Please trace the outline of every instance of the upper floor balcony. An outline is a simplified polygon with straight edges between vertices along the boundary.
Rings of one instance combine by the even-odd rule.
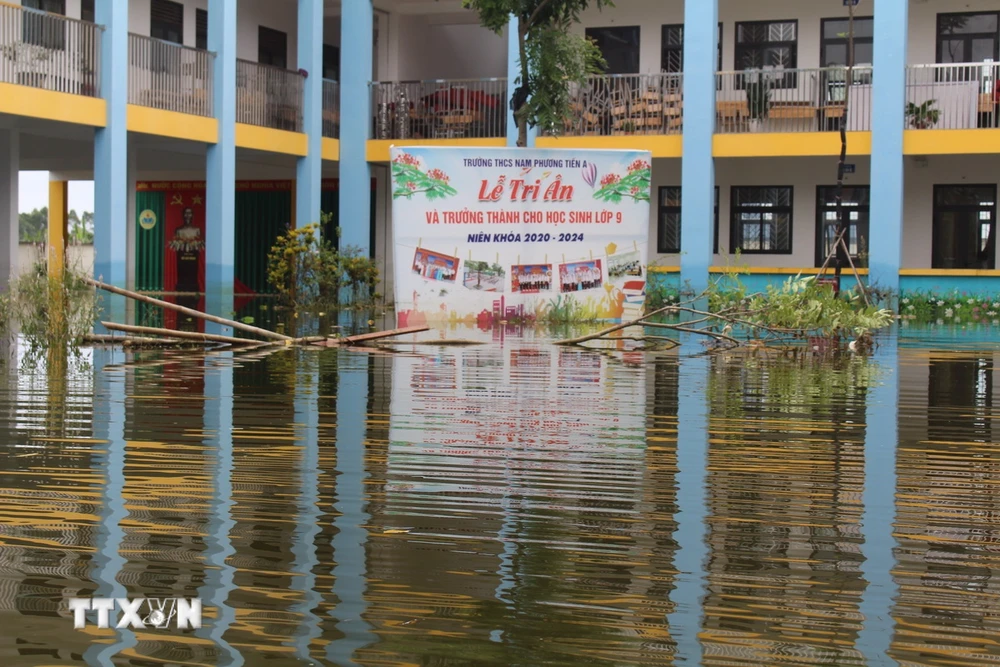
[[[992,62],[974,63],[915,65],[908,66],[906,77],[906,104],[905,117],[906,129],[944,129],[953,130],[1000,127],[1000,63]]]
[[[128,103],[159,109],[209,117],[213,117],[213,101],[214,53],[136,34],[129,34],[129,68]]]
[[[95,97],[100,97],[100,57],[103,26],[37,10],[0,3],[0,81],[58,92]]]
[[[507,80],[503,78],[461,79],[406,82],[375,82],[371,84],[372,106],[374,114],[373,137],[377,139],[496,138],[506,137],[508,106]]]
[[[236,77],[236,121],[240,123],[296,132],[301,132],[303,128],[304,77],[301,73],[237,58]]]
[[[340,114],[340,87],[338,82],[324,78],[323,85],[323,136],[329,138],[339,138]]]

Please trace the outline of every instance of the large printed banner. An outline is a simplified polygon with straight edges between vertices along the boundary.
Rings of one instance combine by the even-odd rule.
[[[652,155],[647,151],[392,147],[393,230],[395,249],[395,298],[400,327],[455,321],[531,320],[552,315],[563,321],[616,320],[641,314],[645,295]]]

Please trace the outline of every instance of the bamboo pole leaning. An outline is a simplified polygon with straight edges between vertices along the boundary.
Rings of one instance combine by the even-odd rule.
[[[293,342],[295,338],[236,321],[212,315],[193,309],[157,299],[133,291],[120,288],[87,278],[85,282],[95,287],[111,293],[127,297],[137,301],[155,305],[193,317],[252,333],[264,338],[268,338],[272,340]]]
[[[348,346],[358,343],[413,333],[428,331],[428,326],[411,327],[338,338],[329,338],[321,336],[311,336],[296,338],[268,330],[157,299],[140,293],[106,284],[86,277],[85,282],[93,287],[138,301],[171,310],[196,318],[227,326],[287,345],[319,345],[331,347]],[[102,325],[111,330],[189,340],[222,343],[235,346],[246,346],[259,342],[252,340],[214,334],[206,334],[195,332],[181,332],[173,330],[102,322]]]

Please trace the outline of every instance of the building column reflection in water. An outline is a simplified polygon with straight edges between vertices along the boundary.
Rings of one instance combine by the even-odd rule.
[[[297,608],[303,619],[302,626],[295,639],[296,653],[301,660],[311,660],[310,648],[313,640],[321,636],[320,621],[315,611],[323,599],[316,589],[316,569],[319,563],[317,552],[316,538],[320,531],[320,479],[323,472],[320,467],[319,438],[319,374],[314,353],[299,354],[295,369],[296,383],[294,400],[295,422],[301,447],[299,481],[300,485],[298,526],[292,547],[295,560],[292,566],[293,586],[301,593],[302,599]]]
[[[223,638],[235,619],[235,610],[227,605],[229,595],[235,588],[234,579],[235,569],[225,561],[235,552],[230,539],[230,532],[235,524],[231,511],[234,504],[232,474],[234,466],[233,453],[233,361],[231,353],[222,353],[216,358],[216,363],[205,367],[205,399],[204,418],[205,444],[214,454],[216,460],[205,540],[205,582],[199,592],[204,612],[214,612],[215,618],[210,620],[207,613],[202,629],[196,631],[198,636],[212,640],[220,655],[218,664],[236,667],[244,664],[244,657]]]
[[[878,373],[868,394],[865,439],[865,461],[862,526],[864,559],[861,566],[866,585],[860,605],[863,626],[858,638],[858,646],[870,665],[895,664],[887,655],[892,641],[894,626],[892,607],[897,591],[892,572],[895,561],[894,550],[897,545],[894,533],[896,485],[896,456],[898,441],[899,387],[899,357],[896,337],[894,333],[883,338],[873,361],[878,364]]]
[[[692,665],[701,664],[702,650],[699,634],[701,629],[702,605],[706,592],[705,566],[708,555],[706,518],[708,510],[706,485],[707,481],[708,421],[707,403],[709,360],[703,356],[690,356],[679,360],[679,379],[677,449],[677,522],[676,539],[679,547],[674,560],[678,573],[672,597],[673,610],[668,616],[670,632],[677,645],[677,659]],[[697,341],[685,340],[682,335],[682,342],[686,348],[697,347]]]
[[[126,412],[126,369],[119,367],[112,371],[104,369],[112,362],[112,349],[96,348],[93,355],[95,380],[94,389],[93,432],[95,441],[105,441],[106,455],[94,457],[97,467],[105,472],[104,496],[100,505],[99,523],[95,531],[95,548],[91,578],[97,587],[92,597],[117,598],[128,598],[128,591],[116,580],[127,560],[121,555],[121,545],[125,535],[120,523],[129,515],[124,501],[126,450],[125,430]],[[122,651],[138,644],[135,635],[130,629],[116,630],[113,643],[94,643],[83,656],[88,665],[101,666],[112,664],[113,658]]]
[[[339,359],[338,370],[336,456],[335,526],[336,530],[333,543],[335,565],[333,591],[339,603],[332,613],[344,637],[331,642],[327,648],[326,659],[340,666],[356,664],[353,657],[357,650],[373,643],[376,638],[363,615],[368,607],[365,600],[366,574],[365,558],[368,535],[365,526],[369,518],[365,506],[365,442],[369,385],[368,355],[343,351]]]

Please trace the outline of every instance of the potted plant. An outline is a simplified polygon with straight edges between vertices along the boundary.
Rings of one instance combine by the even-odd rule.
[[[930,99],[919,105],[912,102],[908,103],[905,112],[908,123],[913,129],[927,129],[933,127],[939,121],[940,111],[934,107],[936,100]]]
[[[749,117],[750,119],[750,128],[752,132],[759,132],[764,120],[767,119],[770,99],[770,82],[766,80],[761,76],[757,75],[751,80],[747,81],[746,90]]]
[[[631,120],[623,120],[620,124],[614,134],[619,135],[630,135],[636,133],[637,127],[635,121]]]

